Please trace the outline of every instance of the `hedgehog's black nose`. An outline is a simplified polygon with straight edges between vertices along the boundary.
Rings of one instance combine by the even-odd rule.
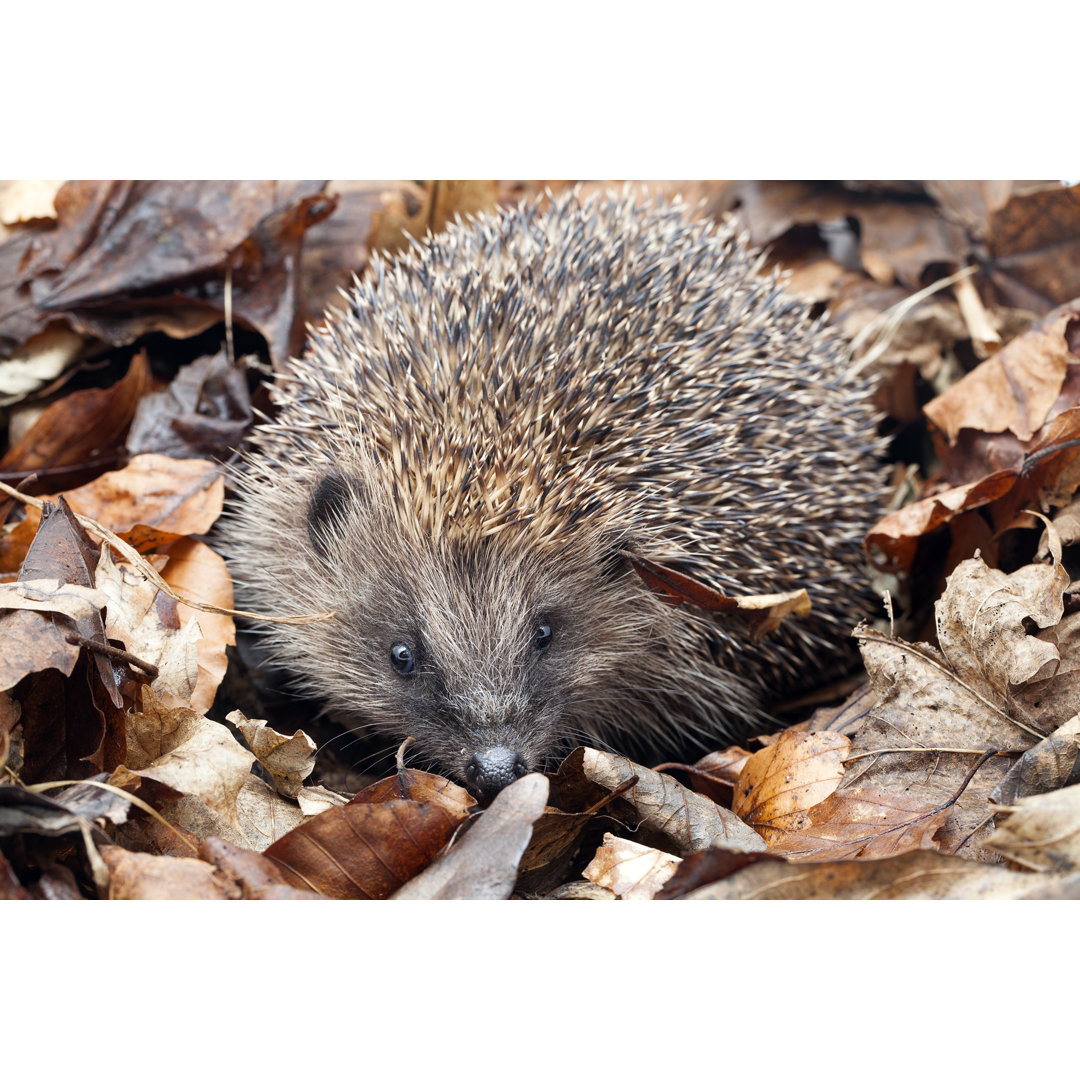
[[[489,800],[505,787],[523,775],[528,771],[519,754],[508,747],[493,747],[475,753],[466,768],[466,773],[469,785],[483,802]]]

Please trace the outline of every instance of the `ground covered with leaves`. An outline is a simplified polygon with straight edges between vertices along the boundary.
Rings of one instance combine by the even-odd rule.
[[[304,334],[377,249],[393,250],[454,218],[564,187],[562,183],[85,182],[0,184],[0,415],[6,431],[0,478],[0,898],[1012,898],[1080,898],[1080,589],[1075,548],[1080,526],[1080,190],[1046,182],[660,183],[649,188],[692,201],[716,220],[733,213],[800,294],[851,340],[851,363],[873,375],[895,466],[893,502],[866,539],[876,589],[887,598],[879,624],[854,627],[865,669],[811,701],[781,703],[791,727],[680,762],[637,762],[607,750],[580,746],[549,774],[524,776],[482,809],[454,782],[407,767],[408,751],[352,747],[314,705],[283,695],[237,643],[231,581],[213,540],[235,454],[257,411],[269,409],[265,382],[302,349]]]

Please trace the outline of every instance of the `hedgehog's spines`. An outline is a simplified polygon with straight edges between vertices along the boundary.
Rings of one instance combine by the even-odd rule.
[[[384,574],[430,574],[462,553],[491,552],[525,578],[541,565],[583,583],[618,535],[626,547],[735,595],[808,586],[814,605],[813,617],[753,646],[738,626],[689,609],[665,610],[640,586],[610,612],[581,612],[606,636],[621,624],[655,642],[650,651],[603,638],[611,656],[634,655],[642,688],[629,712],[600,704],[591,717],[569,716],[575,726],[627,726],[657,742],[667,721],[684,734],[705,732],[741,715],[756,716],[757,698],[796,681],[800,670],[819,675],[820,659],[861,612],[861,535],[873,514],[880,481],[870,462],[877,448],[868,388],[845,383],[842,343],[821,320],[814,320],[733,226],[696,221],[676,202],[575,194],[454,223],[392,260],[373,254],[367,276],[348,292],[346,313],[314,329],[308,355],[274,390],[278,419],[261,419],[240,485],[243,501],[229,528],[233,561],[252,606],[308,611],[342,598],[362,612],[374,589],[413,605],[417,591],[454,605],[455,581],[369,582],[366,567],[385,566]],[[344,539],[357,550],[331,583],[310,563],[303,517],[314,483],[331,467],[363,478],[358,516]],[[302,676],[362,714],[362,694],[338,670],[349,663],[341,633],[314,628],[269,631],[280,653]],[[641,611],[626,605],[640,592]]]

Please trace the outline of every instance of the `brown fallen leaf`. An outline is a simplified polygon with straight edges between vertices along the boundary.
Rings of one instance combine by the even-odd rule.
[[[846,737],[828,731],[816,732],[784,731],[776,743],[754,753],[739,773],[734,792],[732,811],[750,825],[773,847],[784,834],[797,833],[809,824],[808,812],[834,792],[843,776],[843,764],[851,743]]]
[[[126,651],[157,670],[150,678],[151,688],[167,707],[190,707],[199,680],[198,643],[202,636],[198,622],[193,619],[181,626],[175,603],[131,566],[114,564],[109,548],[104,546],[95,575],[96,586],[107,599],[105,630],[109,639],[121,643]]]
[[[393,900],[466,899],[506,899],[511,895],[517,875],[520,861],[532,835],[533,824],[542,814],[548,798],[549,781],[543,774],[529,773],[504,788],[477,818],[462,840],[445,855],[393,894]]]
[[[219,872],[216,867],[197,858],[157,856],[127,851],[115,845],[107,845],[100,850],[109,871],[107,900],[221,900],[240,897],[241,891],[237,885]]]
[[[1080,629],[1080,614],[1061,615],[1068,576],[1060,565],[1061,547],[1050,529],[1052,564],[1027,566],[1008,576],[976,559],[966,560],[956,568],[935,608],[940,650],[888,638],[863,628],[857,632],[876,699],[854,741],[842,787],[872,787],[912,795],[931,805],[951,797],[978,756],[994,751],[955,806],[942,837],[943,849],[978,857],[978,839],[986,837],[996,808],[989,798],[1011,767],[1010,757],[1021,755],[1080,711],[1080,659],[1072,646]]]
[[[127,707],[136,689],[128,667],[111,655],[101,608],[92,604],[84,616],[74,618],[46,611],[18,610],[0,611],[0,632],[6,643],[0,654],[0,690],[13,688],[23,710],[24,764],[23,782],[79,778],[110,770],[123,761]],[[63,581],[92,587],[100,553],[62,499],[44,515],[18,577],[17,592],[57,605],[42,593],[44,581]]]
[[[161,577],[180,595],[231,610],[234,598],[232,582],[223,557],[204,543],[189,537],[175,542],[168,547],[168,560]],[[177,618],[182,626],[197,620],[200,635],[196,643],[198,672],[198,680],[190,700],[191,708],[204,712],[210,709],[227,667],[227,649],[237,640],[233,616],[217,611],[195,610],[183,603],[176,603]]]
[[[1004,205],[991,210],[987,224],[986,235],[990,258],[984,270],[1006,303],[1042,314],[1055,306],[1080,295],[1080,192],[1077,188],[1055,185],[1043,190],[1015,193]]]
[[[196,797],[200,802],[235,828],[240,828],[237,800],[248,779],[255,756],[237,742],[229,728],[197,714],[190,709],[165,707],[148,687],[141,687],[140,709],[129,717],[125,776],[131,774],[164,785],[184,795]]]
[[[282,794],[294,796],[300,791],[304,781],[314,771],[317,746],[305,732],[299,730],[290,736],[281,735],[261,719],[250,719],[237,709],[226,716],[226,721],[232,724],[241,732],[247,745],[261,765],[272,778],[277,788]]]
[[[885,859],[813,864],[767,860],[755,863],[722,880],[688,893],[687,900],[737,899],[772,900],[821,899],[856,900],[943,899],[1019,899],[1047,888],[1049,875],[1038,875],[977,863],[932,851],[920,850]],[[1066,875],[1052,875],[1053,882],[1066,882]]]
[[[209,838],[200,845],[199,857],[211,865],[232,883],[239,887],[242,899],[253,900],[321,900],[326,898],[306,889],[298,889],[287,882],[283,873],[266,856],[239,848],[219,838]]]
[[[224,349],[217,354],[201,357],[182,367],[164,390],[146,395],[138,402],[125,445],[127,452],[134,456],[146,453],[164,454],[180,459],[228,460],[240,444],[253,416],[243,361],[231,364]]]
[[[478,803],[464,788],[443,776],[415,769],[401,768],[392,776],[378,781],[362,789],[353,796],[350,803],[377,803],[398,799],[409,800],[439,806],[455,817],[464,820]]]
[[[336,899],[384,899],[433,861],[461,822],[443,808],[402,799],[371,804],[351,804],[329,809],[294,829],[266,849],[264,853],[282,871],[288,883]]]
[[[297,309],[296,277],[303,232],[332,211],[335,202],[322,194],[323,182],[221,181],[81,181],[65,184],[56,195],[57,225],[38,231],[20,261],[12,307],[19,304],[44,318],[61,318],[72,328],[113,345],[124,345],[147,333],[163,330],[175,337],[191,336],[224,319],[226,273],[231,271],[233,319],[258,330],[267,339],[274,362],[281,364],[302,346],[302,320]]]
[[[1016,864],[1030,870],[1069,873],[1080,871],[1080,786],[1074,785],[1060,789],[1019,799],[1011,806],[1001,808],[1005,819],[999,821],[992,836],[984,841],[984,845]]]
[[[665,601],[673,606],[689,603],[708,611],[743,616],[752,627],[751,638],[757,640],[776,629],[787,615],[802,617],[810,614],[811,604],[805,588],[779,594],[730,597],[690,576],[648,559],[630,554],[628,560],[644,583]]]
[[[676,870],[682,860],[677,856],[607,833],[594,858],[583,871],[583,876],[597,884],[610,890],[623,900],[650,900],[657,894]]]
[[[1077,404],[1075,397],[1080,387],[1072,388],[1070,400],[1060,401],[1070,368],[1080,364],[1080,358],[1070,350],[1069,327],[1080,318],[1080,300],[1060,307],[1050,316],[1010,342],[999,352],[980,364],[966,376],[926,405],[925,412],[940,434],[936,448],[945,461],[949,462],[949,448],[955,446],[963,427],[987,433],[1010,432],[1020,444],[1030,443],[1046,423],[1065,408]]]
[[[770,849],[792,860],[831,861],[850,859],[881,859],[913,849],[935,849],[939,846],[933,837],[945,823],[953,806],[953,801],[947,800],[941,804],[928,803],[924,798],[903,793],[869,788],[850,788],[835,793],[809,811],[805,825],[799,832],[776,832],[770,842]]]
[[[991,802],[1003,805],[1010,805],[1020,798],[1053,790],[1080,783],[1080,716],[1075,716],[1024,753],[990,795]]]
[[[74,512],[93,519],[133,543],[141,552],[167,545],[188,534],[202,534],[208,531],[221,512],[224,496],[224,482],[220,465],[207,461],[190,460],[182,461],[158,455],[140,455],[121,470],[104,474],[93,481],[64,495]],[[0,538],[0,573],[18,571],[40,520],[40,510],[28,506],[25,518]]]
[[[671,777],[640,766],[622,756],[583,748],[580,758],[580,768],[588,779],[609,790],[616,790],[636,775],[638,782],[619,799],[633,808],[641,823],[667,835],[681,851],[693,851],[713,846],[720,846],[742,851],[764,850],[766,844],[757,833],[730,811],[680,784]]]
[[[75,465],[83,472],[96,464],[98,472],[117,460],[140,399],[149,391],[151,378],[149,364],[144,350],[133,357],[126,375],[108,388],[80,390],[67,394],[46,408],[37,421],[0,459],[0,473],[12,485],[34,473],[42,480],[26,490],[32,494],[70,486],[70,471]]]

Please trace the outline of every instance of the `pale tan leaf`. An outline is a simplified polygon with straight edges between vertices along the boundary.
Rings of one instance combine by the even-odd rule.
[[[771,844],[783,833],[797,832],[808,824],[807,812],[834,792],[841,780],[850,743],[845,736],[832,732],[784,731],[775,743],[754,753],[739,774],[734,790],[732,810]]]
[[[643,824],[665,833],[681,850],[692,851],[713,846],[722,846],[741,851],[763,850],[766,846],[761,837],[729,810],[680,784],[670,776],[643,767],[622,756],[584,748],[581,767],[590,780],[611,791],[623,786],[636,775],[637,783],[619,798],[634,808]]]
[[[969,861],[931,851],[919,850],[886,859],[814,864],[771,861],[755,863],[724,879],[696,890],[684,898],[691,900],[729,899],[778,900],[815,899],[889,900],[908,899],[1018,899],[1046,888],[1048,884],[1067,880],[1065,875],[1037,875]]]
[[[582,872],[585,878],[615,893],[621,900],[652,900],[682,861],[679,857],[606,832],[601,846],[592,860]]]
[[[1011,861],[1028,869],[1066,873],[1080,871],[1080,784],[1020,799],[1008,809],[1003,821],[999,821],[994,833],[985,844]]]

